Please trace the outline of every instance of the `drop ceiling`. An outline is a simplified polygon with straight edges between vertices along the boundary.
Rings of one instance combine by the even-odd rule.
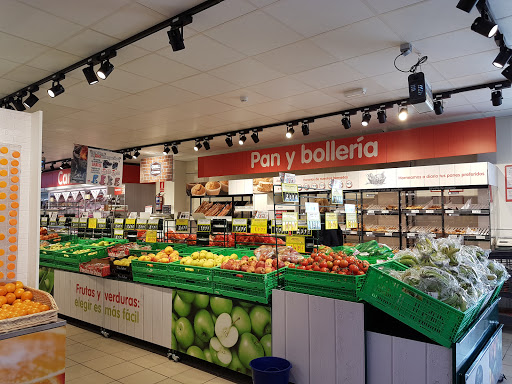
[[[476,10],[469,15],[455,8],[457,0],[227,0],[194,17],[193,23],[185,28],[185,50],[173,53],[164,30],[121,50],[112,61],[116,68],[108,79],[93,86],[87,84],[80,69],[70,73],[63,82],[65,93],[53,99],[47,96],[45,86],[38,94],[40,100],[33,109],[43,111],[43,148],[47,161],[69,157],[74,143],[112,149],[176,140],[251,127],[407,97],[407,75],[396,70],[392,64],[402,42],[411,41],[416,53],[398,59],[398,66],[407,70],[418,58],[418,52],[430,58],[422,67],[435,92],[504,79],[491,63],[498,51],[493,41],[471,31],[469,27],[477,15]],[[3,0],[0,15],[0,98],[201,2],[196,0],[18,0]],[[351,130],[343,130],[338,117],[319,120],[310,125],[310,136],[303,137],[298,129],[291,143],[314,141],[475,118],[512,115],[512,90],[505,90],[502,107],[492,107],[489,90],[481,90],[455,96],[446,101],[444,115],[412,113],[406,123],[398,122],[395,110],[388,110],[388,123],[379,125],[375,115],[367,128],[360,126],[360,115],[353,117]],[[254,147],[284,145],[285,126],[260,132],[260,143],[256,145],[249,138],[244,146],[226,147],[223,138],[212,140],[210,152],[194,153],[191,142],[182,144],[177,159],[190,160],[200,155],[222,153]],[[512,41],[512,2],[508,0],[490,0],[493,11],[508,41]],[[355,88],[367,88],[367,95],[346,99],[344,92]],[[142,155],[161,153],[161,148],[148,148]],[[240,101],[241,95],[249,97],[245,104]]]

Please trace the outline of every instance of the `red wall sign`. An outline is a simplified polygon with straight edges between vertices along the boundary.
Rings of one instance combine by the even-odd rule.
[[[198,158],[198,177],[208,177],[228,175],[236,175],[323,168],[395,162],[466,155],[481,153],[496,152],[496,137],[495,118],[489,118],[397,131],[282,147],[202,157]]]

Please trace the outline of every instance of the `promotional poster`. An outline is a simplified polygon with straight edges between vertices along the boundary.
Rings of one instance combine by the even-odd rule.
[[[89,152],[87,162],[87,172],[86,183],[91,184],[109,186],[119,186],[122,184],[123,168],[123,155],[119,153],[89,148]]]

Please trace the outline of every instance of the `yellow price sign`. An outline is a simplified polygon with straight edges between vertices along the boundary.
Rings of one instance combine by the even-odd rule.
[[[336,213],[328,212],[326,212],[325,215],[325,226],[326,230],[338,229],[338,218]]]
[[[251,233],[256,234],[267,234],[267,228],[268,220],[266,219],[252,219],[251,222]]]
[[[349,229],[353,229],[357,228],[358,225],[357,220],[357,213],[353,212],[354,213],[346,213],[346,228]]]
[[[188,232],[189,224],[189,220],[187,219],[177,219],[176,222],[176,232]]]
[[[301,236],[286,236],[286,245],[291,247],[300,253],[305,253],[305,237]]]
[[[157,240],[157,231],[153,230],[148,230],[150,231],[146,231],[146,242],[151,243],[155,243]]]
[[[135,229],[136,219],[126,219],[125,222],[125,228],[128,229]]]
[[[91,229],[96,229],[97,227],[97,219],[95,218],[90,218],[88,222],[88,228]]]

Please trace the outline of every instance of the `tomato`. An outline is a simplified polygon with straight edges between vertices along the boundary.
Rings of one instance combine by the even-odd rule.
[[[355,257],[351,256],[350,256],[346,258],[346,261],[349,263],[347,264],[351,264],[355,263],[356,259]]]
[[[337,259],[335,260],[334,260],[333,264],[334,266],[338,266],[339,267],[341,263],[341,260]]]
[[[321,268],[320,271],[323,272],[327,272],[327,273],[331,271],[329,269],[325,267],[326,268]]]
[[[288,268],[296,268],[295,264],[290,263],[288,266]]]
[[[320,256],[316,256],[314,259],[315,262],[320,262],[321,261],[321,257]]]
[[[331,261],[327,261],[327,268],[332,269],[333,267],[333,262]]]
[[[302,266],[307,266],[308,265],[308,261],[307,260],[303,260],[301,263]]]
[[[344,270],[340,270],[338,273],[338,274],[343,275],[347,275],[347,272]]]
[[[313,268],[313,266],[311,265],[309,265],[305,268],[308,270],[312,270]]]
[[[332,267],[332,271],[337,272],[340,270],[340,267],[335,265],[335,266]]]
[[[313,266],[313,270],[316,271],[320,271],[321,269],[318,265],[314,265],[316,266]]]
[[[334,260],[332,256],[328,255],[327,254],[326,259],[327,261],[331,261],[332,262]]]
[[[362,262],[362,266],[360,268],[363,272],[367,272],[368,269],[370,264],[369,263],[369,262],[365,260]]]
[[[308,263],[309,264],[313,264],[314,260],[313,258],[309,258],[307,259]]]
[[[360,272],[359,270],[358,275],[365,275],[365,272],[361,271]]]
[[[345,268],[348,267],[349,264],[347,260],[341,260],[339,265],[341,268]]]
[[[325,258],[326,254],[325,256],[325,253],[321,252],[323,253],[319,253],[319,255],[321,258]]]
[[[327,264],[328,266],[327,262],[323,261],[319,264],[320,269],[321,268],[327,268]]]
[[[338,274],[336,273],[338,272],[334,271],[329,272],[332,274]]]
[[[355,273],[359,272],[359,267],[355,264],[351,264],[350,266],[349,264],[349,269],[352,273],[357,274]]]

